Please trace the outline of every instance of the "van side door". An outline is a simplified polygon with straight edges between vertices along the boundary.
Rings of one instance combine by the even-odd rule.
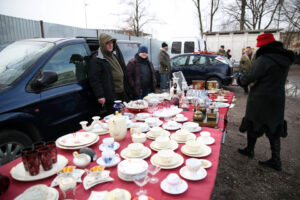
[[[57,81],[49,85],[41,91],[41,101],[39,107],[39,117],[42,127],[48,127],[45,131],[49,139],[56,138],[66,130],[71,130],[76,131],[81,128],[79,124],[80,120],[87,120],[87,116],[93,112],[99,111],[94,103],[92,103],[97,101],[94,99],[89,86],[87,78],[87,62],[88,54],[83,43],[79,43],[75,44],[71,44],[58,49],[42,68],[41,71],[52,71],[57,73],[58,79]]]

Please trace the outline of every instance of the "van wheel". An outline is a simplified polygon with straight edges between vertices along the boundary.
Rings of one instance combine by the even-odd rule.
[[[21,151],[24,147],[32,145],[32,140],[24,133],[17,130],[3,130],[1,131],[0,132],[0,166],[5,164],[11,161],[16,159],[21,156]]]
[[[207,81],[217,81],[217,89],[224,87],[223,86],[221,79],[220,79],[216,77],[212,77],[212,78],[207,79]],[[206,87],[207,89],[207,84]]]

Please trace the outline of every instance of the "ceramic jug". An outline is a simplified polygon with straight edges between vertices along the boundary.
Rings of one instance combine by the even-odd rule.
[[[118,141],[122,140],[126,137],[127,129],[126,117],[122,115],[117,112],[116,111],[116,115],[115,115],[109,119],[108,124],[109,132],[111,137]]]

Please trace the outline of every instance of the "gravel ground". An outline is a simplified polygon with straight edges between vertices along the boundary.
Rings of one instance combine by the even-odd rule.
[[[270,146],[267,138],[264,136],[258,139],[255,149],[255,156],[253,160],[238,153],[237,148],[246,146],[246,134],[238,132],[238,130],[241,120],[244,115],[247,97],[241,88],[234,86],[226,88],[235,93],[237,100],[236,106],[229,111],[229,121],[227,130],[226,141],[222,145],[220,155],[220,159],[215,187],[211,199],[214,200],[231,199],[235,200],[250,199],[262,199],[267,200],[271,199],[278,200],[292,200],[300,199],[300,150],[299,146],[300,142],[300,98],[290,97],[286,98],[285,118],[288,122],[288,136],[281,139],[281,156],[283,170],[280,172],[258,165],[258,160],[266,160],[270,158],[271,154]],[[298,86],[300,82],[300,65],[295,65],[291,67],[288,79],[292,80]]]

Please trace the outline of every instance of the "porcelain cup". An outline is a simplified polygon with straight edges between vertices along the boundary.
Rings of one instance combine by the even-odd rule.
[[[138,113],[137,116],[137,118],[145,120],[143,119],[145,119],[150,116],[148,113]]]
[[[198,171],[202,165],[202,164],[201,160],[194,158],[189,158],[191,159],[187,159],[186,162],[187,169],[192,172],[193,172],[193,173]]]
[[[131,135],[132,139],[133,142],[136,143],[144,143],[145,142],[147,138],[146,139],[146,134],[142,133],[136,133]]]
[[[175,121],[170,121],[168,122],[167,123],[167,127],[173,128],[178,126],[178,123]]]
[[[178,139],[182,140],[186,140],[189,134],[191,134],[188,129],[183,129],[176,131],[176,132]]]
[[[139,156],[141,153],[144,147],[145,146],[141,143],[132,143],[128,145],[128,148],[131,154],[135,156]]]
[[[184,122],[184,127],[190,131],[192,131],[196,130],[199,126],[199,124],[194,122],[186,122],[185,124]]]
[[[168,185],[173,188],[175,187],[175,188],[180,184],[180,180],[181,180],[179,176],[175,173],[172,173],[168,175],[166,179]]]
[[[161,135],[161,133],[165,130],[160,127],[153,127],[151,130],[151,132],[152,136],[156,137]]]
[[[168,147],[168,146],[170,142],[170,138],[167,136],[158,136],[155,140],[156,143],[158,148],[164,148]]]
[[[185,116],[182,114],[177,114],[176,117],[177,120],[183,120]]]
[[[197,152],[201,150],[203,144],[202,142],[198,140],[199,141],[194,140],[190,140],[186,142],[187,147],[189,151],[193,152]]]
[[[155,126],[159,123],[159,119],[155,117],[150,117],[146,119],[145,118],[145,122],[151,126]]]
[[[104,138],[103,141],[103,146],[108,149],[114,149],[114,138],[110,137],[111,138]]]
[[[168,149],[165,149],[158,151],[157,155],[158,155],[159,162],[162,164],[167,164],[171,163],[175,153],[174,152],[173,150]]]
[[[118,154],[116,154],[114,150],[105,150],[103,151],[102,152],[102,156],[103,160],[106,164],[110,164],[116,156],[118,156]]]
[[[141,127],[137,124],[136,124],[132,125],[132,127],[130,128],[130,132],[131,134],[135,134],[141,132],[142,132],[142,131]]]

